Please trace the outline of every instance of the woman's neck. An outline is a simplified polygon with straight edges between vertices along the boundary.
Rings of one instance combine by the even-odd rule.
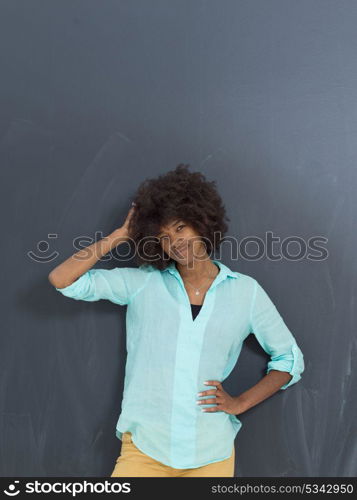
[[[198,281],[203,278],[214,277],[218,274],[220,270],[218,266],[212,260],[208,258],[207,260],[199,260],[197,259],[187,265],[183,265],[176,262],[176,266],[181,275],[182,279],[186,279],[192,281]]]

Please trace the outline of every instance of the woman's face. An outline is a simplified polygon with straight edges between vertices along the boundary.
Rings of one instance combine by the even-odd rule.
[[[188,224],[183,220],[179,219],[174,219],[165,226],[161,227],[160,233],[156,236],[160,239],[160,244],[165,253],[171,258],[180,263],[186,263],[190,262],[195,258],[199,257],[203,258],[207,255],[205,246],[204,245],[199,234],[195,231],[193,227]]]

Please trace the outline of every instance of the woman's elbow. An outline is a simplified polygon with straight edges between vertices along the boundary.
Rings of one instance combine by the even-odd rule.
[[[63,277],[62,279],[53,271],[51,271],[48,276],[48,281],[56,288],[64,288],[69,285],[67,284],[69,283],[64,282]]]

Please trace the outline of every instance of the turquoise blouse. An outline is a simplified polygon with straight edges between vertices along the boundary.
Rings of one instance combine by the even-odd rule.
[[[282,386],[283,390],[299,381],[304,370],[303,355],[294,338],[272,301],[257,280],[250,276],[231,270],[219,260],[212,260],[221,269],[207,292],[201,310],[193,321],[189,297],[174,261],[162,272],[149,265],[131,268],[125,267],[110,269],[90,269],[69,286],[57,290],[66,296],[77,300],[94,301],[105,299],[119,305],[126,305],[127,354],[122,409],[116,427],[116,435],[121,441],[123,432],[131,431],[134,444],[144,453],[173,468],[194,468],[226,459],[231,455],[235,437],[243,424],[237,417],[223,411],[204,412],[200,409],[216,405],[197,405],[198,392],[216,387],[203,384],[208,380],[224,381],[236,365],[245,338],[253,332],[262,347],[270,356],[266,371],[275,370],[289,372],[293,377],[288,383]]]

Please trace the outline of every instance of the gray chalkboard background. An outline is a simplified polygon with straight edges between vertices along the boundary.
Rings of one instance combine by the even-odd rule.
[[[257,278],[266,288],[304,352],[305,371],[300,381],[240,415],[243,426],[236,439],[236,476],[356,476],[356,268],[357,40],[357,2],[334,0],[47,0],[0,0],[0,131],[2,256],[0,438],[1,476],[110,476],[120,449],[120,442],[115,436],[115,426],[121,407],[125,361],[125,308],[103,301],[92,303],[67,299],[53,289],[47,278],[49,271],[74,252],[73,240],[81,236],[89,243],[122,225],[138,183],[172,169],[181,161],[216,181],[230,218],[229,235],[239,240],[252,236],[264,239],[267,231],[282,239],[293,235],[307,241],[316,235],[326,238],[327,259],[313,260],[304,255],[300,260],[241,259],[223,247],[221,260],[233,269]],[[225,383],[226,390],[236,396],[263,377],[268,357],[250,334],[237,365]],[[116,260],[103,259],[98,267],[134,266],[132,249],[123,248]]]

